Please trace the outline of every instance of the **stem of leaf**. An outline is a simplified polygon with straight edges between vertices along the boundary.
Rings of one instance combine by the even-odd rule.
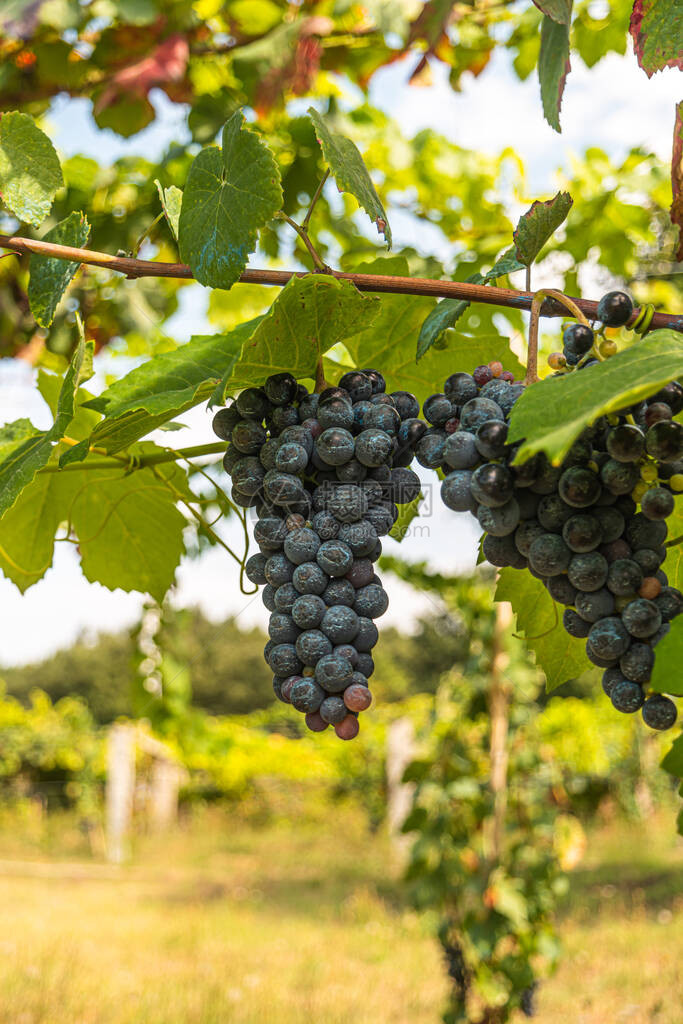
[[[148,238],[155,227],[165,215],[162,210],[145,229],[138,239],[132,251],[133,258],[137,258],[140,249],[144,241]]]
[[[178,450],[167,449],[163,451],[135,457],[115,454],[110,455],[107,459],[87,460],[80,463],[71,463],[61,468],[57,463],[49,464],[38,471],[42,473],[124,468],[128,466],[132,468],[144,468],[167,462],[225,452],[225,442],[216,442]],[[103,449],[90,449],[97,452]]]
[[[315,268],[320,271],[324,271],[327,269],[312,243],[305,228],[300,225],[281,210],[277,215],[278,218],[283,220],[296,231],[299,236],[306,247],[313,261]]]
[[[322,192],[323,187],[329,176],[330,172],[328,168],[322,178],[311,200],[309,207],[301,225],[302,228],[307,231],[312,214],[316,204]]]
[[[531,292],[531,264],[526,266],[525,287],[526,291]]]
[[[538,364],[538,336],[539,330],[540,310],[546,296],[545,291],[540,291],[535,294],[532,302],[529,329],[527,361],[527,368],[525,378],[525,384],[528,385],[538,381],[537,362]]]
[[[315,384],[315,393],[320,393],[326,389],[329,385],[325,378],[322,355],[318,360],[316,365]]]

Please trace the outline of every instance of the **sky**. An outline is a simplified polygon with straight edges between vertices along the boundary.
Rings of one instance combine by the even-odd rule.
[[[407,85],[408,65],[399,62],[379,72],[371,82],[370,101],[398,119],[407,135],[429,126],[464,147],[494,153],[512,145],[527,166],[530,198],[554,194],[558,169],[569,170],[571,155],[598,145],[617,160],[636,144],[669,159],[675,106],[681,98],[680,73],[670,68],[648,80],[631,56],[610,55],[590,71],[576,58],[566,86],[562,114],[563,135],[556,134],[543,120],[535,75],[521,84],[512,71],[507,54],[498,52],[482,77],[465,81],[461,93],[454,93],[437,65],[432,86],[418,88]],[[57,545],[53,567],[22,597],[10,581],[0,578],[3,631],[0,640],[0,667],[36,661],[73,642],[81,633],[92,638],[98,631],[111,632],[131,626],[139,615],[144,596],[109,590],[84,580],[72,545]],[[78,152],[96,157],[102,163],[130,152],[143,152],[154,160],[172,140],[185,138],[184,113],[159,94],[154,99],[159,116],[153,125],[128,141],[94,127],[86,100],[57,99],[48,126],[58,149],[65,157]],[[400,546],[388,538],[383,549],[413,561],[425,560],[441,572],[465,572],[476,564],[478,528],[470,517],[449,512],[432,492],[431,474],[421,470],[428,496],[414,533]],[[217,621],[233,614],[244,626],[268,623],[259,597],[242,596],[227,555],[215,548],[197,560],[186,559],[180,565],[172,601],[178,606],[199,605],[207,616]],[[46,407],[33,387],[33,373],[26,365],[6,360],[0,366],[0,422],[28,415],[38,427],[49,424]],[[409,630],[434,601],[388,576],[389,610],[381,622]],[[182,290],[183,306],[168,325],[168,332],[179,341],[207,328],[203,318],[207,294],[198,286]],[[182,416],[189,429],[173,436],[178,446],[213,441],[209,417],[202,406]],[[410,245],[424,252],[426,234],[412,217],[392,217],[395,246]],[[229,542],[237,529],[228,525],[224,535]]]

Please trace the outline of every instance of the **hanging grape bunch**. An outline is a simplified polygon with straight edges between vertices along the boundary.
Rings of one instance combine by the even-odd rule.
[[[476,368],[472,374],[454,373],[445,383],[444,392],[427,398],[422,409],[431,426],[416,442],[415,454],[422,465],[446,473],[440,492],[448,508],[475,515],[484,531],[483,554],[495,567],[527,568],[565,608],[562,625],[571,636],[586,639],[586,654],[592,663],[604,669],[603,687],[616,709],[627,714],[641,710],[644,721],[654,729],[669,729],[676,721],[676,706],[668,696],[646,693],[654,664],[656,645],[670,629],[670,621],[683,610],[683,597],[660,568],[666,556],[667,518],[674,509],[673,493],[683,493],[683,426],[672,418],[683,409],[683,387],[674,380],[647,400],[597,421],[579,436],[560,465],[554,467],[541,452],[519,466],[511,464],[520,444],[507,444],[508,420],[524,387],[494,362]],[[563,331],[563,352],[549,356],[549,365],[560,373],[576,372],[615,353],[617,347],[609,340],[598,341],[591,326],[574,322]],[[597,312],[604,326],[621,326],[628,321],[634,308],[624,292],[611,292],[600,301]]]
[[[247,560],[245,572],[252,582],[263,586],[262,599],[271,614],[265,658],[274,675],[273,686],[277,698],[305,714],[309,729],[322,732],[330,724],[341,739],[353,739],[359,731],[358,716],[373,700],[367,683],[375,668],[371,653],[379,635],[374,621],[387,611],[388,599],[374,566],[382,551],[381,537],[388,534],[397,518],[399,506],[413,501],[420,493],[420,479],[409,467],[415,441],[427,428],[418,418],[419,402],[408,392],[385,393],[385,380],[377,370],[348,371],[336,386],[311,394],[287,372],[269,377],[262,388],[246,388],[231,407],[219,411],[212,420],[215,433],[229,443],[222,463],[232,479],[232,499],[238,506],[256,509],[255,539],[261,551]]]

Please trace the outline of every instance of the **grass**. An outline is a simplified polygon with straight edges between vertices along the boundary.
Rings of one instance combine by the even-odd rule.
[[[369,834],[359,814],[347,808],[320,822],[279,823],[259,827],[216,811],[203,813],[174,834],[140,840],[133,864],[119,869],[72,855],[80,840],[66,834],[57,849],[29,845],[6,828],[0,833],[0,1024],[389,1024],[438,1024],[446,990],[439,952],[425,921],[406,907],[386,837]],[[557,974],[539,992],[538,1024],[680,1024],[683,995],[683,855],[674,838],[671,815],[639,826],[615,822],[590,836],[587,857],[572,878],[571,896],[560,917],[566,956]]]

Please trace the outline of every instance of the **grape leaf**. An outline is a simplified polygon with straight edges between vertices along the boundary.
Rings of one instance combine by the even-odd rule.
[[[417,362],[430,349],[447,328],[454,326],[470,304],[469,300],[444,298],[440,301],[423,322],[417,342]],[[494,266],[487,274],[483,275],[476,273],[466,278],[466,283],[485,284],[495,280],[499,277],[524,268],[523,264],[516,258],[514,249],[510,249],[500,257]]]
[[[683,19],[680,0],[635,0],[630,21],[629,31],[633,39],[635,52],[640,66],[650,78],[656,72],[670,66],[683,70]]]
[[[154,179],[158,191],[163,211],[170,228],[175,239],[178,240],[179,226],[179,221],[183,196],[182,190],[175,186],[163,187],[158,179]]]
[[[245,340],[239,360],[229,368],[212,397],[212,403],[224,403],[226,393],[252,385],[260,385],[270,374],[287,371],[299,379],[314,377],[318,359],[324,352],[368,326],[379,315],[380,299],[361,294],[351,283],[325,275],[308,275],[301,278],[293,278],[280,293],[266,315],[261,318],[250,337]]]
[[[86,407],[104,414],[105,418],[93,431],[91,443],[103,447],[110,453],[115,453],[177,415],[209,398],[213,390],[239,359],[243,344],[250,337],[261,318],[256,318],[242,324],[227,334],[194,337],[187,343],[170,352],[159,354],[114,383],[97,398],[86,403]]]
[[[668,577],[670,585],[683,590],[683,539],[682,542],[673,545],[667,549],[667,556],[662,568]],[[680,537],[683,538],[683,497],[676,497],[674,511],[667,520],[668,536],[671,541]]]
[[[421,492],[415,499],[399,508],[399,514],[389,533],[390,537],[400,543],[404,538],[410,534],[410,526],[413,520],[419,516],[419,510],[421,503],[424,499],[424,494]]]
[[[496,601],[509,601],[516,616],[518,631],[524,634],[525,643],[535,654],[537,664],[546,675],[546,688],[549,693],[568,680],[576,677],[593,668],[585,653],[584,641],[571,637],[562,626],[561,613],[542,583],[525,570],[502,568],[499,573],[495,597]]]
[[[33,316],[39,325],[46,328],[52,323],[58,304],[70,282],[79,268],[79,263],[47,256],[31,255],[29,263],[28,299]],[[42,240],[49,243],[82,248],[88,240],[90,227],[84,214],[75,211],[48,231]]]
[[[538,451],[544,451],[554,464],[558,464],[582,430],[600,416],[636,403],[654,393],[667,382],[683,374],[683,336],[673,330],[664,329],[651,332],[647,337],[602,363],[565,376],[549,378],[528,387],[515,405],[511,414],[509,441],[525,441],[513,461],[521,463]]]
[[[222,147],[208,147],[200,152],[191,165],[183,195],[178,232],[181,258],[189,264],[198,282],[211,287],[230,288],[239,277],[257,243],[257,231],[271,219],[280,208],[282,199],[279,169],[271,151],[256,133],[245,127],[243,114],[238,110],[225,124],[222,136]]]
[[[462,336],[457,343],[442,351],[432,347],[417,365],[415,359],[415,340],[426,317],[435,307],[434,299],[400,295],[382,295],[379,315],[371,327],[355,335],[345,345],[353,365],[359,367],[377,367],[386,376],[388,391],[400,389],[411,391],[420,402],[440,388],[447,377],[458,370],[471,370],[478,364],[496,359],[515,374],[523,374],[523,368],[509,347],[508,339],[497,335]],[[405,256],[382,257],[356,268],[357,272],[398,276],[410,276]]]
[[[161,601],[172,582],[177,565],[184,550],[183,536],[186,520],[176,507],[177,493],[187,494],[186,475],[177,464],[163,464],[128,474],[125,467],[102,470],[87,470],[83,467],[67,472],[39,473],[3,518],[0,542],[0,569],[23,593],[43,576],[52,563],[55,535],[61,523],[70,523],[77,537],[83,573],[89,581],[102,583],[110,589],[141,590]],[[136,450],[142,453],[158,450],[147,442]]]
[[[662,767],[676,778],[683,779],[683,735],[680,735],[674,742],[671,748],[665,756],[661,763]]]
[[[676,252],[677,261],[683,261],[683,101],[677,104],[676,113],[671,171],[672,185],[672,204],[670,210],[671,223],[678,226],[679,230],[678,246]]]
[[[545,15],[542,21],[540,50],[538,62],[538,71],[543,109],[546,120],[551,127],[559,133],[561,130],[559,117],[566,78],[571,68],[569,53],[569,25],[560,23]]]
[[[0,427],[0,464],[20,445],[25,441],[37,433],[36,429],[28,418],[23,418],[6,424]]]
[[[534,4],[543,14],[557,22],[564,25],[569,25],[571,17],[572,0],[533,0]]]
[[[657,692],[677,696],[683,696],[683,675],[680,669],[683,662],[683,619],[679,616],[671,624],[671,631],[657,644],[655,663],[649,687]]]
[[[46,218],[50,211],[56,192],[64,184],[58,157],[50,140],[36,125],[29,115],[16,112],[0,113],[0,196],[8,209],[20,220],[37,226]]]
[[[312,106],[308,111],[324,157],[337,184],[340,191],[347,192],[354,196],[384,237],[390,250],[392,241],[391,231],[385,210],[378,196],[360,152],[351,140],[341,135],[331,132],[318,112]]]
[[[566,219],[573,201],[567,192],[559,192],[553,199],[545,201],[534,201],[529,209],[520,219],[513,234],[515,246],[515,256],[524,267],[532,264],[554,232]]]
[[[0,518],[13,506],[22,491],[33,479],[37,471],[48,462],[55,442],[60,440],[74,415],[75,398],[80,382],[92,374],[92,343],[86,344],[81,338],[61,386],[53,426],[47,431],[33,431],[30,435],[26,426],[21,428],[24,432],[24,440],[5,449],[4,457],[0,459]],[[16,436],[17,425],[12,425]]]

